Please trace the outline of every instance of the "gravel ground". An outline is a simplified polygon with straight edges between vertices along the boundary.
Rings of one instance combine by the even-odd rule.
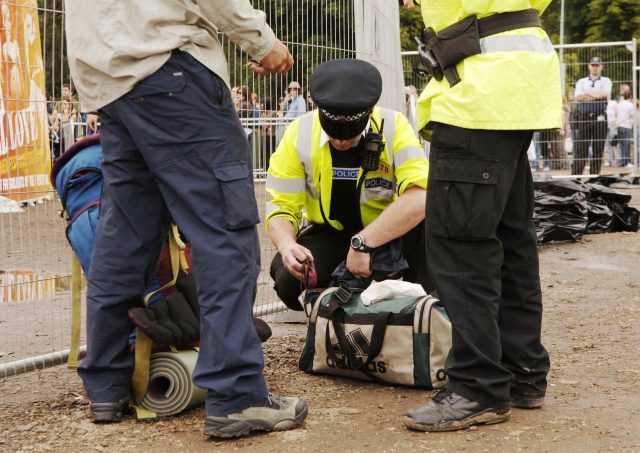
[[[184,452],[193,453],[209,451],[284,452],[341,452],[470,451],[603,452],[640,452],[640,396],[636,388],[640,374],[640,235],[632,233],[588,235],[581,242],[540,247],[544,303],[543,340],[553,360],[546,403],[542,409],[530,411],[514,409],[509,422],[450,433],[417,433],[406,430],[401,423],[403,412],[424,402],[431,393],[402,387],[386,387],[359,381],[303,374],[296,365],[304,343],[305,325],[273,323],[274,335],[265,345],[265,376],[275,394],[304,396],[309,404],[309,417],[301,428],[293,431],[257,435],[240,440],[222,441],[209,440],[202,435],[204,408],[200,406],[178,415],[149,422],[138,422],[132,417],[117,425],[94,425],[87,420],[88,402],[76,374],[61,367],[0,380],[0,452],[50,451],[55,452],[117,452],[134,449],[139,452]]]

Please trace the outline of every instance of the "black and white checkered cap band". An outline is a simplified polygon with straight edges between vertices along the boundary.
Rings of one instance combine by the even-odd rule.
[[[330,120],[335,122],[348,123],[355,122],[361,119],[365,116],[371,113],[371,109],[360,113],[349,115],[336,115],[331,113],[324,109],[320,109],[322,115]]]

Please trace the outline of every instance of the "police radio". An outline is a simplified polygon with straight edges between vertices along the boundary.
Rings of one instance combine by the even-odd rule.
[[[361,167],[366,171],[374,171],[378,169],[381,154],[384,149],[385,145],[383,141],[383,135],[384,119],[382,119],[379,129],[375,120],[371,117],[370,119],[379,131],[375,132],[370,128],[365,137],[364,149],[361,158]]]

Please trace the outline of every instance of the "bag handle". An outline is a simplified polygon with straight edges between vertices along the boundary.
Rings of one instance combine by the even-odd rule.
[[[387,312],[378,313],[374,321],[371,342],[366,362],[362,362],[356,357],[345,334],[342,324],[344,320],[345,312],[334,292],[334,295],[328,305],[329,313],[329,317],[334,328],[340,349],[347,358],[352,366],[358,367],[354,369],[361,372],[374,381],[382,383],[385,382],[367,368],[372,362],[380,354],[384,340],[386,329],[391,313]],[[339,360],[332,348],[330,334],[330,327],[327,323],[325,338],[325,348],[330,358],[336,362]]]

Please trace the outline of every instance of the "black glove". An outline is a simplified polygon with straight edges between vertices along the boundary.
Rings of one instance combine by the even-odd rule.
[[[176,284],[179,290],[192,308],[193,312],[199,320],[200,310],[197,295],[197,291],[195,279],[192,274],[180,271]],[[266,322],[259,318],[254,317],[253,320],[255,330],[261,342],[267,341],[272,335],[272,331]]]
[[[175,292],[174,294],[149,307],[137,307],[129,310],[128,315],[132,322],[153,341],[169,344],[178,345],[187,342],[199,340],[199,322],[190,305],[181,293]]]
[[[253,321],[254,327],[259,338],[262,343],[266,342],[272,335],[272,331],[268,324],[263,320],[254,316]]]
[[[176,281],[176,285],[178,289],[183,295],[191,307],[193,312],[198,319],[200,318],[200,309],[198,301],[196,283],[195,279],[192,274],[187,273],[181,270]]]

